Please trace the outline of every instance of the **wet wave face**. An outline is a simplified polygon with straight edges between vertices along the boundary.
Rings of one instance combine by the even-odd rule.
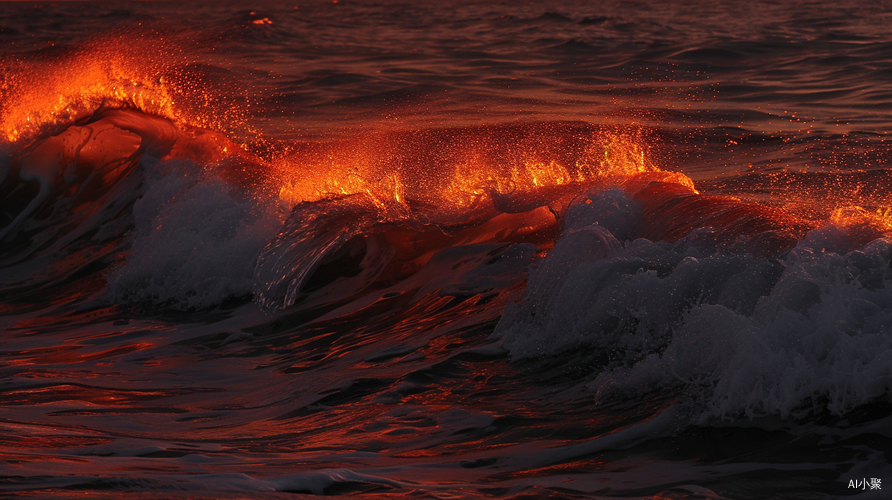
[[[4,494],[45,497],[268,498],[326,495],[380,498],[834,498],[851,494],[881,498],[881,489],[853,491],[848,482],[889,476],[892,375],[892,260],[887,77],[889,34],[879,13],[853,3],[733,4],[540,3],[411,5],[339,1],[243,9],[235,4],[133,5],[119,11],[106,4],[13,5],[0,18],[0,327],[0,479]]]

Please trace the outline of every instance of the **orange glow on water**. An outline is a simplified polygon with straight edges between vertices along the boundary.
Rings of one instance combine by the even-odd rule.
[[[541,188],[558,187],[573,184],[587,185],[595,182],[619,184],[638,174],[665,173],[649,159],[646,142],[634,134],[619,132],[595,134],[588,137],[572,137],[578,153],[568,155],[563,152],[549,153],[554,149],[550,141],[569,140],[557,133],[555,137],[545,133],[533,140],[521,141],[516,147],[490,131],[471,129],[441,132],[443,136],[455,143],[460,143],[463,149],[451,144],[444,151],[434,142],[427,151],[414,152],[415,156],[407,158],[400,149],[405,146],[398,141],[387,138],[358,145],[337,146],[326,152],[312,156],[293,155],[279,162],[281,185],[278,191],[280,199],[290,204],[315,201],[329,196],[366,193],[378,204],[405,204],[408,200],[422,200],[439,206],[472,207],[488,194],[506,195],[527,193]],[[689,178],[679,174],[674,180],[694,188]]]
[[[621,185],[632,177],[650,174],[665,177],[649,156],[650,141],[639,132],[600,129],[578,124],[522,124],[366,134],[334,144],[316,144],[303,151],[300,147],[268,162],[245,153],[246,147],[209,136],[201,141],[178,139],[169,156],[217,162],[226,157],[242,157],[254,165],[229,168],[240,184],[268,186],[288,205],[316,201],[330,196],[364,194],[384,213],[402,213],[415,203],[443,210],[467,210],[492,197],[542,192],[541,197],[562,196],[552,189],[578,184],[581,190],[592,184]],[[4,61],[9,69],[0,90],[0,138],[28,150],[31,141],[48,132],[56,134],[69,150],[84,141],[67,140],[65,127],[85,125],[96,113],[111,108],[127,108],[170,121],[183,132],[193,127],[214,131],[232,130],[234,122],[248,113],[247,108],[219,106],[211,89],[199,75],[177,68],[178,56],[165,43],[145,54],[146,41],[137,36],[96,42],[52,60],[26,61]],[[140,138],[113,130],[121,139],[99,147],[103,155],[118,146],[125,153],[141,146]],[[688,178],[679,174],[670,181],[694,187]],[[35,148],[57,150],[52,137]],[[251,145],[263,150],[263,139],[254,134]],[[79,148],[76,154],[63,155],[68,161],[82,154]],[[82,153],[90,153],[91,141]]]
[[[174,65],[181,56],[162,39],[147,40],[135,35],[97,41],[60,56],[2,61],[6,72],[0,88],[0,138],[11,143],[32,139],[46,130],[69,125],[90,116],[97,111],[110,108],[129,108],[167,119],[179,125],[191,125],[217,130],[222,128],[223,121],[210,110],[215,97],[199,76],[182,69],[175,70]],[[228,116],[241,110],[229,110]]]
[[[144,67],[135,60],[129,60],[119,57],[108,58],[103,52],[78,56],[77,60],[53,73],[31,81],[27,70],[15,75],[18,79],[29,80],[28,84],[16,82],[14,94],[5,90],[3,94],[3,105],[0,114],[0,130],[7,141],[14,142],[24,137],[32,136],[48,125],[70,122],[93,111],[103,104],[134,107],[143,111],[173,120],[177,118],[173,99],[162,77],[153,75],[151,69]]]
[[[837,226],[842,227],[865,226],[881,232],[887,232],[892,231],[892,208],[887,207],[874,210],[870,210],[857,206],[836,208],[832,213],[830,218],[830,222]]]

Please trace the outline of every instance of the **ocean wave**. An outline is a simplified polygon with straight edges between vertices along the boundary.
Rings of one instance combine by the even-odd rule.
[[[133,206],[134,229],[129,237],[129,251],[124,262],[109,273],[105,300],[116,303],[147,303],[182,309],[202,309],[215,306],[232,297],[251,297],[254,283],[254,268],[260,251],[281,228],[280,206],[244,195],[215,175],[203,175],[201,166],[184,160],[161,161],[148,159],[142,163],[148,190]]]
[[[177,158],[191,161],[195,172],[201,172],[205,165],[213,165],[232,144],[213,132],[178,126],[169,120],[132,109],[100,109],[94,115],[60,131],[55,130],[17,148],[7,144],[6,174],[0,189],[4,195],[2,203],[3,226],[0,230],[0,239],[3,243],[1,264],[6,268],[2,281],[5,290],[31,293],[42,286],[57,285],[96,275],[119,262],[129,246],[129,236],[134,224],[133,207],[146,194],[149,181],[145,176],[145,162]],[[248,156],[238,152],[230,157],[240,158]]]
[[[731,226],[703,225],[674,242],[642,239],[628,229],[638,227],[648,208],[623,192],[614,191],[592,197],[593,202],[570,215],[553,251],[532,270],[524,299],[508,307],[494,334],[517,360],[560,355],[579,348],[596,352],[597,366],[586,387],[599,401],[643,395],[655,390],[681,390],[692,405],[692,419],[703,424],[713,419],[768,416],[801,417],[824,410],[839,416],[860,405],[887,398],[892,387],[890,321],[892,244],[875,229],[871,237],[850,228],[832,226],[811,230],[797,239],[767,232],[721,234]]]

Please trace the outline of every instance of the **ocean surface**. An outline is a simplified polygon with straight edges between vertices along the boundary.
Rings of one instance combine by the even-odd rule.
[[[886,498],[892,480],[892,2],[818,1],[565,1],[421,2],[302,0],[242,6],[240,2],[2,3],[0,20],[0,495],[31,498],[280,499],[316,496],[423,499],[647,498],[651,499]]]

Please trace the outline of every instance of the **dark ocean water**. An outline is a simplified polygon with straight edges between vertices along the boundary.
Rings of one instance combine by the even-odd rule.
[[[882,482],[892,476],[892,150],[886,140],[892,128],[892,4],[848,2],[382,2],[339,0],[244,6],[234,3],[3,3],[0,16],[0,496],[67,498],[288,498],[319,494],[381,498],[883,498]]]

